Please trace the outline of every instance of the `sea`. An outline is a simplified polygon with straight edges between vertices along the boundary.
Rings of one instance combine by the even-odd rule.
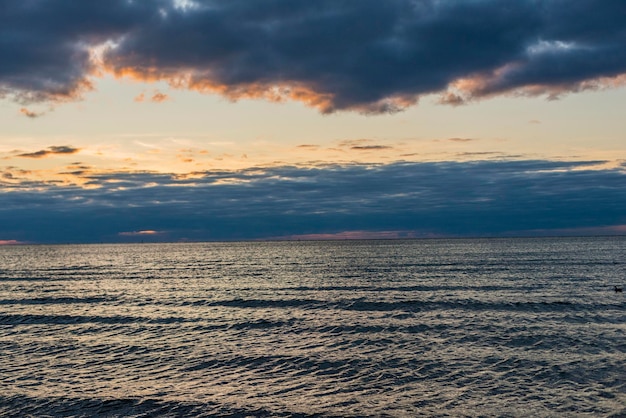
[[[83,245],[0,246],[0,417],[229,417],[626,417],[626,296],[613,288],[626,284],[626,237],[455,239]]]

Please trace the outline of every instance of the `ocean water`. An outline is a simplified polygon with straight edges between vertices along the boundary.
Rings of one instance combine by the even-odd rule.
[[[626,285],[626,237],[576,238],[304,242],[203,243],[185,244],[17,246],[0,247],[0,416],[299,416],[494,416],[527,417],[626,416],[626,296],[613,291],[613,284]]]

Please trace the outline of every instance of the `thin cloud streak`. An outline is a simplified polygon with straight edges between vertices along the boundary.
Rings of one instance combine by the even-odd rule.
[[[427,238],[433,238],[438,237],[433,234],[416,231],[344,231],[336,233],[314,234],[292,235],[280,237],[276,237],[270,238],[276,240],[357,240],[377,239],[381,240],[386,239],[404,239]]]
[[[605,236],[620,235],[626,235],[626,224],[622,225],[615,225],[591,227],[570,228],[554,229],[545,229],[525,231],[525,235],[538,236],[544,235],[573,236],[578,236],[601,235]]]
[[[458,105],[484,98],[510,94],[556,98],[565,93],[626,85],[626,11],[622,0],[591,1],[527,0],[506,3],[496,0],[473,1],[433,0],[355,0],[340,2],[325,0],[312,2],[304,0],[228,1],[196,0],[190,8],[171,0],[86,2],[41,0],[37,2],[5,2],[0,17],[0,38],[13,40],[0,46],[0,84],[0,96],[24,102],[74,100],[94,87],[94,78],[106,73],[150,82],[166,81],[174,88],[188,89],[225,96],[230,99],[253,98],[275,101],[298,100],[325,113],[348,110],[370,113],[394,112],[416,104],[421,96],[438,93],[441,103]],[[164,97],[156,95],[151,99],[158,102]]]
[[[28,118],[34,119],[44,115],[44,113],[36,112],[30,110],[26,108],[21,108],[20,111],[21,114]]]
[[[457,137],[453,138],[449,138],[446,140],[453,142],[459,142],[463,143],[464,142],[468,142],[475,141],[475,139],[469,138],[460,138]]]
[[[121,232],[117,234],[120,236],[132,237],[135,236],[151,236],[160,235],[165,233],[164,231],[146,230],[141,230],[143,231],[139,231]]]
[[[151,102],[156,103],[161,103],[170,100],[170,96],[166,94],[159,91],[155,91],[150,98],[146,99],[146,94],[143,92],[136,96],[133,100],[137,103],[142,103],[148,100]]]
[[[46,149],[37,151],[35,152],[18,154],[17,157],[28,158],[33,158],[37,159],[51,156],[61,154],[61,155],[74,154],[78,153],[81,149],[70,146],[51,146]]]

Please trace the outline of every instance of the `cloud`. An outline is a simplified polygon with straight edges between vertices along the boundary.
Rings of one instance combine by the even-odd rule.
[[[0,240],[0,246],[7,245],[18,245],[23,244],[22,242],[15,240]]]
[[[363,151],[382,150],[391,149],[393,148],[391,146],[379,145],[355,145],[349,149]]]
[[[377,144],[371,139],[362,138],[360,139],[353,139],[343,140],[338,143],[339,148],[349,148],[350,150],[361,151],[378,151],[392,149],[394,148],[392,146]]]
[[[423,238],[427,237],[431,238],[436,237],[436,235],[417,231],[344,231],[336,233],[314,234],[292,235],[272,238],[279,240],[355,240],[378,239],[400,239]]]
[[[140,230],[142,231],[121,232],[117,234],[120,236],[124,236],[128,237],[137,236],[152,236],[164,234],[165,232],[161,231],[149,230]]]
[[[157,91],[152,95],[151,100],[152,102],[159,103],[160,103],[170,99],[168,95]]]
[[[63,154],[72,154],[79,153],[80,149],[69,146],[51,146],[46,149],[30,153],[26,153],[18,154],[17,157],[30,158],[43,158],[48,157],[52,155]]]
[[[12,182],[23,181],[23,176],[26,176],[32,173],[30,170],[26,170],[11,166],[3,167],[5,171],[2,174],[2,179],[7,180]]]
[[[92,87],[92,77],[105,72],[147,81],[165,80],[175,87],[223,95],[229,99],[260,98],[272,101],[297,100],[325,112],[352,110],[368,113],[394,112],[415,104],[423,94],[440,94],[440,102],[455,105],[503,94],[542,95],[554,99],[565,93],[626,84],[626,37],[623,1],[563,0],[523,0],[504,3],[498,0],[465,1],[445,0],[364,0],[339,2],[332,0],[309,1],[301,0],[227,1],[197,0],[184,7],[174,0],[85,2],[42,0],[34,2],[4,2],[0,20],[0,39],[12,40],[0,45],[0,94],[23,102],[73,100]]]
[[[467,103],[466,99],[460,95],[452,92],[446,92],[441,94],[437,103],[445,105],[458,106],[463,105]]]
[[[548,229],[532,230],[526,231],[526,234],[538,236],[544,235],[573,236],[586,236],[593,235],[597,236],[606,235],[626,235],[626,224],[624,225],[596,226],[592,227],[567,228],[557,229]]]
[[[455,137],[453,138],[448,138],[448,141],[457,142],[468,142],[475,141],[475,139],[469,138],[463,138]]]
[[[151,102],[156,103],[161,103],[170,99],[170,97],[166,94],[159,91],[155,91],[149,99]],[[143,92],[134,98],[134,102],[141,103],[146,101],[146,96]]]
[[[581,234],[608,230],[619,234],[626,222],[623,209],[626,205],[625,167],[600,168],[601,161],[576,162],[531,160],[509,161],[484,161],[374,164],[323,165],[310,167],[257,167],[238,171],[218,170],[195,172],[185,176],[150,172],[85,173],[80,176],[84,187],[48,182],[0,182],[2,205],[0,209],[0,231],[16,240],[30,242],[92,242],[121,241],[140,238],[166,240],[215,240],[260,239],[276,237],[392,237],[393,233],[413,233],[417,236],[478,236],[545,235],[547,231],[579,230]],[[151,232],[168,232],[159,236]]]
[[[29,118],[37,118],[43,115],[45,113],[39,112],[35,112],[30,110],[26,108],[21,108],[20,111],[20,113]]]
[[[46,101],[59,102],[76,99],[83,93],[93,88],[89,77],[98,71],[93,59],[93,48],[127,33],[142,19],[141,13],[150,12],[139,5],[123,0],[112,0],[105,3],[83,2],[77,3],[70,0],[53,1],[44,0],[35,2],[3,2],[0,17],[0,38],[8,41],[0,43],[0,61],[4,62],[0,69],[0,96],[9,96],[21,102]]]

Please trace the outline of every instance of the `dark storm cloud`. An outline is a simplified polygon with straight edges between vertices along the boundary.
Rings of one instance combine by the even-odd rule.
[[[135,2],[125,0],[89,1],[59,0],[26,0],[22,1],[0,0],[0,97],[8,95],[25,102],[45,100],[65,100],[73,98],[82,91],[91,87],[87,78],[95,69],[90,56],[90,48],[128,33],[135,28],[135,24],[145,19],[144,13],[152,14],[152,7],[146,8]]]
[[[0,92],[21,99],[66,99],[89,87],[88,76],[100,68],[141,79],[151,80],[164,79],[178,87],[219,93],[231,98],[260,97],[272,100],[300,100],[325,112],[344,109],[372,112],[393,111],[415,103],[420,94],[442,93],[441,103],[460,104],[470,99],[517,91],[527,94],[547,94],[554,97],[563,92],[622,83],[626,68],[626,3],[622,0],[524,0],[507,2],[499,0],[346,0],[257,0],[133,1],[79,2],[72,0],[0,0]],[[102,46],[110,42],[98,60],[89,56],[94,46]]]
[[[590,170],[594,162],[502,161],[479,162],[399,163],[384,165],[339,165],[308,168],[282,167],[196,173],[188,177],[142,172],[84,176],[90,183],[90,189],[40,183],[16,185],[0,182],[4,202],[0,210],[0,235],[5,239],[34,242],[117,241],[139,237],[127,231],[167,231],[167,234],[142,234],[140,239],[172,240],[183,239],[215,240],[226,239],[250,239],[285,236],[342,233],[346,231],[413,231],[417,234],[468,236],[520,234],[526,231],[577,230],[586,231],[626,224],[626,190],[623,186],[626,179],[623,169]]]

